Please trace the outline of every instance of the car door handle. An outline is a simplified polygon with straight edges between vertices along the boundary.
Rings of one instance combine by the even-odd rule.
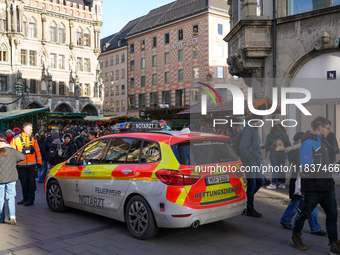
[[[125,169],[120,171],[125,174],[129,174],[133,171],[129,169]]]
[[[91,169],[87,169],[83,172],[87,174],[93,173],[92,172],[92,170]]]

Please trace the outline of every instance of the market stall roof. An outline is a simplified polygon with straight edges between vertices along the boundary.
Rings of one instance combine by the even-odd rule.
[[[216,106],[213,102],[207,104],[207,113],[222,112],[226,114],[232,115],[233,111],[233,101],[222,102],[222,106],[218,105]],[[254,108],[262,110],[269,109],[271,108],[272,104],[272,100],[267,97],[260,99],[254,99],[254,103],[253,104]],[[181,112],[177,113],[177,115],[201,114],[201,104],[198,104],[194,106]],[[249,112],[247,101],[244,101],[244,109],[246,109],[246,112]],[[278,105],[274,113],[280,113],[282,108]]]
[[[48,111],[49,113],[49,108],[40,108],[38,109],[17,110],[14,110],[0,113],[0,119],[1,121],[5,121],[18,118],[21,117],[23,117],[31,115],[35,115],[39,113],[47,112]]]
[[[106,117],[92,116],[88,116],[84,118],[84,121],[101,121],[113,119],[115,117]]]
[[[84,113],[66,112],[50,112],[50,121],[83,121],[84,119],[88,114],[89,113]]]

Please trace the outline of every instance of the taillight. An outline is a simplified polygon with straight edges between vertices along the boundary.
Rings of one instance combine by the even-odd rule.
[[[183,174],[180,172],[176,170],[164,170],[164,169],[156,172],[156,174],[157,178],[165,184],[168,185],[177,186],[190,185],[194,185],[200,178],[200,176],[196,176]]]

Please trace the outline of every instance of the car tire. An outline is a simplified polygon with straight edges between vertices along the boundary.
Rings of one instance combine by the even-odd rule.
[[[135,238],[143,240],[148,239],[153,237],[157,234],[159,229],[157,225],[151,208],[146,200],[142,197],[138,195],[131,198],[128,202],[125,209],[125,220],[127,227],[129,231]]]
[[[46,190],[46,200],[49,207],[51,211],[56,212],[60,212],[65,211],[65,206],[62,193],[60,186],[56,180],[51,180],[53,181],[48,182]]]

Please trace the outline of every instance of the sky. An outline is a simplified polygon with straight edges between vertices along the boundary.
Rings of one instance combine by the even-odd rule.
[[[129,21],[139,17],[147,14],[151,10],[174,1],[176,0],[173,0],[122,0],[103,0],[103,25],[101,31],[101,39],[117,32],[126,25]],[[119,4],[116,3],[119,2]]]

